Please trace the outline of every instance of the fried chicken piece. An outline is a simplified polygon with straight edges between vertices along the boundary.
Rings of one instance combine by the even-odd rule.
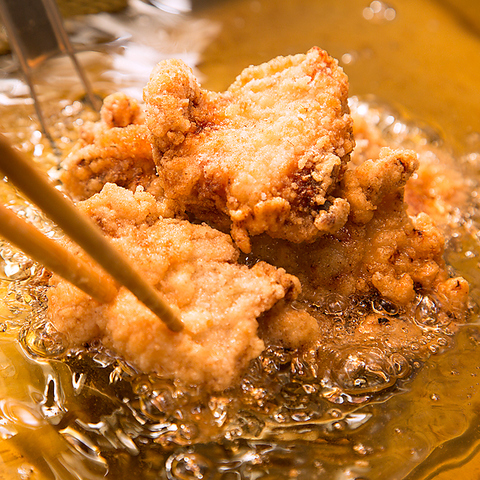
[[[276,58],[267,63],[245,69],[225,93],[215,93],[201,89],[191,70],[180,60],[168,60],[160,63],[154,70],[144,92],[147,109],[146,122],[153,138],[154,158],[165,196],[183,209],[224,229],[231,227],[231,235],[244,253],[250,250],[249,236],[263,233],[294,242],[311,242],[324,235],[338,231],[347,221],[349,206],[346,200],[337,196],[336,191],[353,148],[352,125],[347,103],[348,81],[337,61],[318,48],[313,48],[307,54]]]
[[[468,284],[462,277],[450,278],[443,258],[444,238],[426,211],[443,225],[449,223],[466,195],[448,191],[464,184],[450,166],[440,165],[432,151],[418,146],[415,151],[389,149],[378,131],[360,123],[355,124],[360,143],[349,163],[353,145],[351,120],[346,102],[347,81],[337,62],[316,47],[304,55],[277,58],[265,64],[246,69],[224,94],[202,90],[186,65],[173,59],[158,64],[145,90],[147,112],[143,134],[148,126],[158,173],[156,205],[146,193],[127,194],[111,187],[82,205],[127,253],[135,257],[145,275],[165,293],[169,302],[180,311],[187,328],[181,335],[169,332],[127,292],[122,290],[113,306],[100,306],[58,279],[57,293],[52,293],[51,315],[60,330],[69,332],[80,319],[87,322],[76,328],[75,343],[99,338],[146,371],[154,369],[170,377],[219,389],[231,385],[243,367],[262,350],[265,344],[315,352],[318,365],[334,365],[322,378],[335,378],[348,390],[350,358],[373,361],[369,375],[376,369],[377,360],[385,363],[383,371],[396,372],[396,365],[426,356],[444,347],[467,312]],[[90,129],[98,133],[95,148],[115,130],[128,130],[136,121],[123,96],[105,105],[101,124]],[[260,260],[252,269],[235,264],[239,254],[227,237],[205,226],[194,226],[182,220],[156,218],[189,213],[228,232],[241,250]],[[373,386],[373,390],[391,386],[402,370]],[[130,154],[127,147],[113,161],[122,163]],[[64,291],[74,298],[72,310],[63,299]],[[130,216],[141,205],[151,213]],[[299,290],[298,277],[304,287],[299,299],[291,301]],[[147,173],[140,183],[148,185]]]
[[[253,242],[253,254],[298,276],[303,288],[299,304],[285,306],[280,304],[267,314],[262,321],[261,334],[267,343],[279,343],[290,348],[299,348],[317,343],[321,345],[364,344],[369,340],[388,352],[409,351],[412,344],[418,344],[427,329],[429,334],[440,336],[456,322],[462,322],[466,315],[469,287],[462,277],[450,278],[443,256],[444,250],[444,237],[427,214],[421,213],[414,217],[409,216],[404,198],[404,187],[417,165],[416,153],[385,148],[381,150],[378,159],[366,161],[346,173],[342,185],[342,194],[352,206],[349,220],[341,230],[334,234],[322,237],[307,248],[264,237]],[[371,307],[374,303],[387,305],[397,313],[391,317],[391,311]],[[427,349],[428,341],[416,348]],[[310,315],[318,320],[317,326],[311,321]],[[421,303],[426,297],[427,307]]]
[[[144,114],[137,102],[123,93],[115,93],[105,98],[101,111],[101,120],[95,123],[89,122],[84,125],[80,133],[80,139],[62,164],[63,170],[61,177],[65,189],[74,200],[84,200],[99,192],[106,183],[113,183],[134,191],[137,186],[141,186],[156,196],[160,195],[161,191],[153,160],[148,130],[144,123]]]
[[[250,269],[236,263],[239,253],[228,236],[205,225],[194,225],[186,221],[159,217],[160,204],[149,194],[143,191],[134,193],[108,183],[100,193],[79,204],[79,208],[97,222],[116,247],[131,259],[148,282],[156,286],[179,315],[184,325],[184,330],[178,334],[172,332],[128,291],[121,287],[114,302],[101,305],[62,279],[54,276],[49,291],[49,317],[58,330],[66,334],[70,345],[74,346],[97,339],[130,361],[142,371],[155,371],[168,378],[173,378],[185,384],[199,384],[215,390],[222,390],[230,386],[250,360],[259,355],[265,345],[257,335],[257,317],[270,308],[280,299],[296,297],[300,288],[296,278],[263,262]]]

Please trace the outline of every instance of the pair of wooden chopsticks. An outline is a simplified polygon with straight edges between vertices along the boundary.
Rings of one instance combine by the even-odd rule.
[[[125,257],[112,246],[96,225],[59,191],[52,185],[45,175],[41,172],[24,156],[12,147],[4,136],[0,135],[0,171],[53,221],[75,242],[85,250],[110,275],[105,275],[97,272],[57,243],[45,236],[30,224],[26,223],[4,206],[0,206],[0,235],[19,247],[28,255],[102,303],[112,301],[117,291],[115,281],[124,286],[129,290],[173,331],[177,332],[182,330],[183,326],[180,320],[155,288],[146,282]]]

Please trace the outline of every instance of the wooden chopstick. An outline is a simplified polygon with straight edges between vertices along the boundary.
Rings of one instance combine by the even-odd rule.
[[[170,330],[177,332],[182,330],[183,326],[181,321],[155,288],[146,282],[126,258],[110,244],[98,227],[58,190],[54,188],[46,176],[41,172],[23,155],[18,151],[12,148],[4,136],[0,134],[0,169],[8,178],[18,188],[52,220],[76,243],[81,247],[119,283],[132,292],[135,296],[167,325]]]
[[[117,293],[116,283],[109,276],[105,275],[89,266],[78,257],[74,255],[65,248],[43,234],[31,224],[21,219],[12,211],[0,204],[0,235],[7,240],[18,247],[29,256],[82,290],[93,298],[102,303],[107,303],[113,300]]]

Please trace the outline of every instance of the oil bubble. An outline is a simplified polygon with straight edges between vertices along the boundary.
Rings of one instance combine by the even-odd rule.
[[[212,465],[210,461],[202,455],[195,453],[181,453],[173,455],[167,459],[166,468],[167,478],[170,480],[207,480],[211,477]]]
[[[389,387],[395,383],[397,377],[390,361],[379,348],[369,348],[351,346],[337,353],[333,362],[332,369],[332,373],[339,386],[344,392],[354,394],[363,394],[377,392]]]
[[[317,389],[317,388],[315,385],[305,384],[301,386],[305,392],[306,393],[310,395],[316,393]]]
[[[287,418],[284,413],[280,412],[275,414],[274,413],[273,419],[278,423],[285,423],[287,420]]]
[[[253,415],[246,412],[242,412],[241,416],[239,419],[242,426],[243,432],[249,435],[255,436],[255,437],[259,436],[265,427],[265,423],[260,419]]]
[[[184,439],[190,441],[194,440],[199,434],[198,426],[193,423],[182,423],[179,428],[179,435]]]
[[[169,412],[174,408],[175,402],[173,398],[172,393],[169,389],[165,388],[166,389],[157,389],[152,391],[146,396],[142,398],[141,409],[144,414],[150,419],[163,422],[168,412]]]
[[[263,371],[268,375],[273,375],[277,373],[279,369],[279,365],[276,362],[274,358],[268,356],[264,356],[261,361],[261,366]]]
[[[332,315],[337,315],[341,316],[346,309],[348,303],[346,298],[339,294],[329,294],[325,300],[325,313]]]
[[[346,426],[344,422],[335,422],[332,426],[334,430],[339,431],[344,431],[346,428]]]
[[[291,415],[291,419],[295,422],[299,422],[299,423],[308,421],[311,419],[311,415],[305,412],[298,412],[300,413],[295,413]]]
[[[350,314],[356,316],[366,316],[371,310],[371,302],[367,299],[362,297],[352,296],[349,299],[352,306],[351,306],[350,310]]]
[[[438,315],[439,309],[438,302],[433,296],[429,295],[424,295],[421,299],[416,308],[415,315],[415,319],[418,325],[425,328],[431,328],[436,326],[438,322]]]
[[[150,390],[151,384],[141,379],[137,379],[132,385],[133,391],[136,395],[142,395],[147,394]]]
[[[330,409],[328,412],[329,415],[333,418],[337,418],[337,419],[342,417],[342,413],[341,410],[337,409]]]
[[[218,426],[222,426],[226,422],[228,413],[228,406],[229,402],[227,398],[221,397],[211,397],[209,401],[208,406],[214,419],[214,421]],[[250,393],[254,396],[261,389],[254,389]]]
[[[114,364],[115,360],[105,352],[101,351],[98,351],[93,355],[92,360],[102,368],[110,367],[110,366]]]
[[[30,355],[47,358],[58,356],[65,352],[66,349],[63,335],[56,331],[50,323],[36,326],[31,325],[23,329],[19,338],[21,343]]]
[[[399,313],[400,309],[396,304],[383,298],[379,297],[372,300],[372,310],[377,313],[381,315],[394,316]]]
[[[410,364],[404,356],[399,353],[395,353],[390,356],[390,363],[392,364],[395,374],[399,378],[403,378],[407,376],[411,373],[412,369]]]

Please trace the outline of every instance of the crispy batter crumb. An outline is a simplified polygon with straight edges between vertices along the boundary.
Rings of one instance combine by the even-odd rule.
[[[423,335],[427,329],[433,340],[465,319],[469,289],[464,278],[450,276],[444,260],[444,226],[453,226],[466,202],[466,181],[432,151],[420,147],[410,150],[389,147],[380,134],[355,117],[355,132],[360,142],[353,153],[352,121],[347,104],[348,81],[336,61],[316,47],[306,54],[277,58],[260,66],[247,68],[224,94],[202,90],[190,69],[178,59],[159,63],[145,89],[146,117],[137,103],[120,93],[105,99],[100,122],[84,127],[82,139],[64,164],[64,184],[75,198],[86,198],[104,189],[80,205],[180,313],[187,329],[182,334],[173,334],[123,288],[111,305],[99,305],[57,277],[50,292],[50,315],[59,330],[69,333],[72,345],[98,338],[143,370],[220,390],[232,384],[245,366],[269,344],[302,351],[313,348],[319,359],[343,348],[379,349],[386,354],[427,355],[429,343]],[[231,235],[177,218],[189,215],[197,222],[205,221]],[[251,269],[239,264],[238,248],[249,255],[242,257],[255,264]],[[110,181],[137,192],[133,193],[106,183]],[[141,190],[149,189],[156,198]]]
[[[469,290],[467,282],[461,277],[450,278],[444,259],[444,236],[425,212],[413,217],[409,216],[403,197],[404,187],[416,164],[416,156],[413,152],[383,149],[378,159],[368,161],[350,169],[344,177],[343,188],[352,205],[351,217],[344,227],[335,234],[323,237],[307,247],[279,241],[273,242],[265,236],[253,241],[253,252],[255,256],[282,267],[300,279],[303,289],[300,299],[307,304],[319,306],[308,312],[320,322],[316,336],[309,327],[312,323],[298,307],[280,305],[266,315],[261,329],[266,343],[275,342],[291,348],[301,348],[308,344],[328,344],[329,340],[340,346],[344,341],[361,343],[371,337],[388,350],[405,350],[423,334],[415,314],[420,297],[432,295],[437,299],[435,323],[446,325],[464,320]],[[387,332],[378,321],[382,314],[374,311],[365,317],[355,313],[349,321],[345,312],[336,317],[326,307],[332,296],[337,297],[355,312],[354,303],[361,300],[369,305],[376,298],[389,302],[405,314],[400,318],[393,318]],[[338,322],[349,322],[349,336],[338,335]],[[311,335],[302,336],[302,328],[312,331]]]

